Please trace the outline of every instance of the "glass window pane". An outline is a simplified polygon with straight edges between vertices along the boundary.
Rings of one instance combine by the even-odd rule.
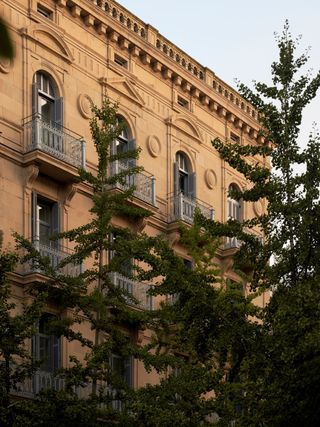
[[[39,220],[44,223],[49,224],[51,223],[51,206],[47,204],[41,203],[38,204],[39,208]]]
[[[42,116],[42,119],[46,121],[47,122],[54,121],[54,101],[45,97],[40,95],[39,98],[39,110]]]

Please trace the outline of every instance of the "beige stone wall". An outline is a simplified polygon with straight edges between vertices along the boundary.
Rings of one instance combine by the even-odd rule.
[[[221,160],[211,145],[211,140],[216,137],[226,140],[236,136],[242,143],[261,144],[257,132],[259,128],[254,109],[210,70],[203,67],[159,34],[156,29],[147,25],[119,5],[110,1],[102,3],[110,7],[104,11],[98,2],[75,0],[69,3],[64,0],[3,0],[0,5],[0,14],[7,20],[16,50],[14,61],[0,61],[0,229],[4,230],[4,245],[12,242],[11,231],[15,230],[31,238],[31,199],[33,190],[46,198],[60,203],[61,229],[66,230],[87,222],[90,203],[90,189],[83,185],[74,186],[75,169],[42,153],[26,154],[26,129],[23,125],[32,113],[32,80],[35,73],[42,70],[51,75],[56,85],[56,91],[64,100],[64,126],[84,138],[86,142],[86,166],[91,170],[95,169],[96,157],[89,130],[90,102],[100,105],[105,95],[119,104],[119,113],[127,120],[133,136],[142,150],[139,162],[156,180],[156,207],[151,207],[155,215],[147,222],[145,229],[150,234],[171,233],[173,243],[176,229],[170,222],[170,201],[174,188],[173,165],[178,150],[186,153],[196,177],[196,198],[213,208],[217,219],[223,221],[227,219],[227,193],[230,183],[236,183],[241,187],[245,186],[243,179]],[[244,218],[250,218],[262,212],[265,206],[246,203],[243,209]],[[140,367],[136,371],[135,386],[157,380],[151,375],[147,376]],[[37,10],[39,6],[53,13],[46,18]],[[126,61],[126,67],[119,65],[115,60]],[[69,347],[69,353],[81,350]],[[177,251],[183,255],[183,249],[177,246]],[[228,260],[233,253],[224,255]]]

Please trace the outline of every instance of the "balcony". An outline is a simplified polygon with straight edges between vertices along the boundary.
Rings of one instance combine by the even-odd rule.
[[[235,237],[227,237],[224,245],[224,249],[239,249],[241,245],[241,241]]]
[[[115,286],[119,286],[123,290],[132,295],[138,302],[137,304],[133,303],[128,297],[128,304],[145,310],[153,310],[153,297],[147,293],[151,289],[151,285],[136,281],[128,278],[116,272],[112,272],[110,275],[111,279]]]
[[[48,257],[50,262],[51,267],[56,268],[62,260],[69,256],[73,253],[72,250],[57,245],[58,242],[49,242],[48,244],[44,244],[37,240],[33,240],[33,245],[40,253],[42,257]],[[82,271],[82,264],[74,264],[70,263],[58,269],[58,273],[66,276],[77,277]],[[23,271],[24,274],[37,273],[41,273],[41,270],[33,267],[28,264],[24,266]]]
[[[192,224],[195,211],[196,208],[199,208],[201,212],[206,218],[210,219],[214,219],[214,209],[209,205],[196,199],[191,198],[181,193],[170,199],[171,218],[171,222],[179,220],[187,222],[188,224]]]
[[[27,378],[22,382],[17,384],[16,389],[11,389],[11,395],[21,397],[19,398],[35,399],[40,392],[46,390],[50,390],[60,391],[65,390],[65,380],[57,375],[56,377],[52,372],[39,371],[34,373],[31,378]],[[99,390],[102,387],[105,393],[110,399],[110,404],[113,410],[121,411],[123,407],[123,402],[117,398],[117,392],[110,385],[99,383],[98,386]],[[73,390],[79,399],[88,399],[92,392],[92,383],[88,383],[81,386],[73,387]],[[104,408],[106,404],[100,404],[99,407]]]
[[[133,186],[135,187],[134,194],[136,198],[154,206],[156,205],[156,199],[155,178],[145,172],[143,173],[140,172],[133,175],[129,175],[125,177],[125,184],[115,183],[113,188],[117,188],[121,190],[125,190]],[[111,164],[110,171],[110,175],[113,176],[117,174],[127,170],[128,166],[124,163],[120,161],[116,161]]]
[[[49,123],[42,119],[41,114],[36,114],[23,120],[23,125],[24,131],[25,163],[27,164],[36,161],[40,166],[41,171],[61,181],[66,180],[70,174],[77,175],[77,168],[81,167],[85,168],[85,143],[82,137],[66,129],[60,125],[53,122]],[[70,165],[74,167],[73,170],[70,170]]]
[[[64,379],[54,375],[50,372],[38,371],[30,378],[26,378],[23,382],[19,383],[16,388],[11,390],[11,394],[14,395],[25,398],[34,399],[41,390],[52,389],[56,391],[60,391],[65,388],[65,384]]]

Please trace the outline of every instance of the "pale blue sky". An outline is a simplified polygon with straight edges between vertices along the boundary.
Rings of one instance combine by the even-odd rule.
[[[281,32],[285,19],[289,20],[292,34],[296,36],[302,33],[301,49],[312,46],[309,67],[316,71],[320,68],[320,0],[241,0],[199,0],[195,1],[185,0],[118,0],[121,4],[147,23],[157,28],[159,32],[205,66],[211,69],[228,84],[235,86],[234,81],[236,77],[248,85],[252,80],[265,81],[270,80],[270,64],[277,56],[277,49],[274,37],[274,32]],[[317,99],[308,109],[303,124],[302,136],[304,140],[311,129],[313,122],[317,122],[320,127],[320,90]]]

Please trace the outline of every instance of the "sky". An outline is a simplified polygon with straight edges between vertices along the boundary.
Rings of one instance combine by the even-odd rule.
[[[213,71],[224,81],[235,88],[235,78],[248,85],[254,80],[258,81],[269,82],[271,77],[270,66],[273,61],[277,59],[277,48],[274,33],[281,33],[286,19],[289,19],[290,29],[294,37],[302,35],[299,48],[299,53],[311,46],[310,57],[307,69],[312,69],[314,74],[320,69],[320,0],[241,0],[160,0],[118,0],[118,2],[140,18],[154,27],[164,36],[199,62]],[[320,126],[320,89],[318,96],[306,110],[302,125],[300,141],[301,145],[305,144],[315,122]]]

